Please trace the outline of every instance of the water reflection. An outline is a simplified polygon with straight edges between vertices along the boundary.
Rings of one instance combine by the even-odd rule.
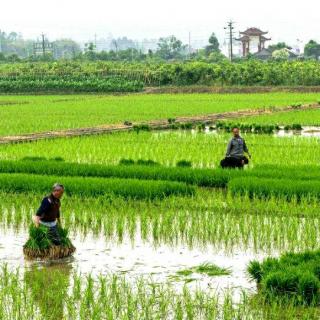
[[[43,319],[53,319],[58,320],[63,319],[64,311],[64,304],[67,298],[70,276],[73,268],[71,263],[58,263],[52,262],[45,265],[32,264],[24,273],[24,280],[27,287],[30,290],[33,301],[38,307]]]

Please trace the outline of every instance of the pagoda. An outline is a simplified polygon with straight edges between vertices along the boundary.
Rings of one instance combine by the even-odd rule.
[[[268,38],[264,36],[269,33],[268,32],[264,32],[257,28],[249,28],[245,31],[240,33],[241,37],[235,40],[240,41],[241,41],[242,45],[242,54],[245,58],[248,54],[252,53],[252,54],[261,52],[265,47],[265,42],[271,40],[271,38]]]

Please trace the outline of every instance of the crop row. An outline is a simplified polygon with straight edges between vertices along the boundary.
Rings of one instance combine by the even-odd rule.
[[[252,169],[244,170],[227,170],[200,168],[180,167],[169,167],[157,165],[156,162],[149,160],[146,161],[142,160],[137,161],[137,164],[133,164],[128,160],[119,162],[124,164],[115,166],[111,165],[68,163],[59,158],[55,161],[42,158],[26,158],[26,160],[0,160],[0,173],[25,173],[43,175],[70,176],[97,177],[109,178],[112,177],[126,179],[159,180],[175,181],[188,183],[204,187],[226,187],[228,182],[232,179],[242,177],[270,178],[300,180],[320,180],[320,174],[319,166],[315,166],[258,165]]]
[[[71,78],[65,79],[26,79],[8,79],[0,79],[0,93],[8,93],[51,92],[132,92],[141,91],[143,88],[143,83],[136,80],[128,80],[116,78],[89,78],[85,79],[75,79]]]
[[[1,160],[0,163],[0,172],[5,173],[23,173],[41,175],[68,176],[130,179],[151,180],[150,183],[157,182],[154,180],[161,180],[164,184],[166,181],[179,182],[196,185],[203,187],[227,187],[233,193],[240,193],[265,197],[273,195],[278,196],[283,196],[289,198],[296,197],[311,196],[320,197],[320,171],[318,166],[257,166],[256,168],[247,170],[234,170],[206,169],[183,167],[168,167],[152,165],[128,165],[108,166],[96,164],[86,164],[66,163],[62,161],[32,161],[28,160],[18,161]]]
[[[115,178],[111,179],[74,177],[66,177],[46,176],[23,174],[0,174],[0,190],[11,192],[26,192],[30,191],[39,192],[49,192],[51,185],[58,181],[61,183],[66,185],[66,192],[70,195],[93,196],[111,194],[128,198],[142,199],[147,198],[151,199],[180,194],[185,195],[193,194],[194,190],[193,188],[182,183],[163,181],[146,181],[130,179],[119,179]]]
[[[234,127],[239,127],[242,132],[249,133],[261,133],[270,134],[281,129],[279,125],[267,124],[244,123],[228,122],[220,121],[222,122],[216,122],[216,128],[219,130],[223,130],[226,132],[231,132]],[[301,124],[297,124],[296,123],[292,124],[287,124],[284,128],[285,131],[292,130],[296,131],[300,131],[303,129]]]
[[[316,197],[320,198],[320,182],[316,180],[312,180],[310,181],[306,180],[284,179],[268,178],[246,177],[232,179],[228,184],[228,189],[234,194],[247,194],[252,197],[252,196],[256,196],[266,198],[273,196],[280,196],[289,199],[293,198],[310,197]]]
[[[14,76],[27,74],[44,75],[48,74],[53,75],[78,75],[91,73],[96,75],[103,74],[114,74],[113,70],[117,70],[116,74],[135,79],[143,79],[144,82],[153,85],[215,85],[232,85],[243,86],[262,85],[273,86],[284,85],[307,86],[316,86],[320,84],[320,65],[317,61],[267,62],[252,60],[239,63],[224,62],[220,63],[192,62],[186,63],[154,63],[150,64],[138,63],[116,63],[100,62],[94,63],[68,62],[9,64],[0,65],[0,72],[3,76],[10,75]]]

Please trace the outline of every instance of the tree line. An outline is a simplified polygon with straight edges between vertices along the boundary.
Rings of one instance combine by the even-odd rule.
[[[110,61],[139,62],[182,61],[187,60],[217,63],[227,60],[227,57],[221,53],[219,42],[214,32],[209,38],[207,45],[201,49],[193,50],[187,45],[173,35],[167,37],[163,37],[158,40],[156,49],[144,52],[136,45],[134,41],[125,37],[111,40],[112,45],[110,50],[98,51],[95,44],[92,42],[86,43],[84,48],[82,49],[79,44],[71,39],[60,39],[52,42],[53,46],[52,52],[48,52],[35,54],[33,47],[34,42],[31,40],[26,40],[19,34],[15,32],[6,33],[0,31],[0,62],[24,62],[65,60],[88,61]],[[275,60],[287,60],[287,53],[282,49],[293,49],[283,41],[269,46],[268,48]],[[310,40],[305,46],[303,59],[314,59],[319,60],[320,54],[320,44],[314,40]],[[253,54],[244,59],[254,59]],[[242,60],[244,58],[236,58],[235,61]]]

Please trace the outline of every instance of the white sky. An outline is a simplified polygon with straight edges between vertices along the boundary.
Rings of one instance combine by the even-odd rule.
[[[286,41],[292,45],[297,44],[297,38],[307,42],[311,38],[320,41],[320,25],[319,20],[320,0],[306,0],[302,1],[290,0],[270,0],[266,1],[250,0],[192,0],[163,0],[159,1],[145,0],[91,0],[87,1],[79,0],[0,0],[0,29],[7,32],[11,30],[21,32],[25,38],[36,38],[42,31],[52,40],[63,37],[70,37],[78,41],[86,41],[94,38],[95,32],[98,38],[106,37],[111,33],[114,37],[127,36],[134,39],[153,38],[175,34],[184,42],[188,42],[188,32],[191,31],[191,42],[208,39],[209,34],[213,31],[218,35],[220,42],[223,42],[225,35],[223,27],[230,18],[236,22],[236,31],[255,26],[270,32],[273,42]]]

